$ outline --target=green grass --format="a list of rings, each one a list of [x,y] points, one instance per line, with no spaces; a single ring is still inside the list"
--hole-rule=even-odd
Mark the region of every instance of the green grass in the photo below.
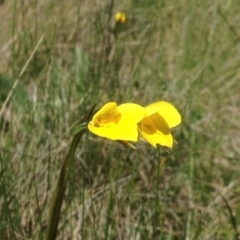
[[[74,130],[97,101],[97,108],[110,101],[139,103],[143,106],[158,100],[165,100],[173,103],[182,115],[183,123],[172,132],[178,143],[170,153],[155,150],[151,146],[141,142],[136,144],[138,150],[127,149],[117,143],[87,133],[80,142],[69,178],[63,203],[58,232],[58,239],[218,239],[238,239],[240,215],[239,195],[240,155],[239,147],[240,59],[239,4],[235,1],[127,1],[120,3],[108,1],[56,1],[52,0],[18,1],[3,1],[0,7],[1,24],[0,32],[0,124],[0,239],[45,239],[50,202],[65,155],[69,149]],[[126,12],[129,21],[113,36],[114,14],[119,11]],[[22,75],[18,78],[43,33],[43,38]],[[4,104],[13,85],[18,82],[7,104]]]

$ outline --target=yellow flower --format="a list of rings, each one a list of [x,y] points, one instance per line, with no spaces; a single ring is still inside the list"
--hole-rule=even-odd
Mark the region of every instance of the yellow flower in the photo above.
[[[114,140],[131,141],[136,142],[138,138],[138,134],[137,123],[141,121],[145,115],[145,111],[143,107],[133,103],[128,103],[122,104],[118,106],[115,102],[110,102],[106,104],[94,115],[92,119],[88,124],[88,129],[93,133],[99,136]]]
[[[170,128],[177,126],[181,121],[181,117],[179,113],[175,107],[171,104],[167,102],[163,101],[159,101],[150,105],[145,108],[146,116],[142,119],[140,123],[138,123],[138,128],[142,138],[152,145],[153,147],[157,148],[158,145],[167,147],[172,148],[173,144],[173,138],[171,133]]]
[[[117,12],[115,15],[115,19],[116,23],[121,23],[121,24],[126,22],[127,18],[125,14],[121,12]]]

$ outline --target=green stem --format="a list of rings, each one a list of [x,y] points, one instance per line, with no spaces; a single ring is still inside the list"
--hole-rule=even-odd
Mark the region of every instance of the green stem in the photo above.
[[[71,167],[76,150],[77,147],[80,140],[82,136],[86,131],[86,123],[83,123],[83,124],[79,126],[78,131],[74,136],[69,150],[64,160],[64,161],[58,180],[56,188],[53,195],[52,202],[50,209],[49,216],[49,220],[47,230],[46,240],[52,240],[56,239],[57,229],[60,215],[62,202],[66,186],[67,179],[70,167]]]

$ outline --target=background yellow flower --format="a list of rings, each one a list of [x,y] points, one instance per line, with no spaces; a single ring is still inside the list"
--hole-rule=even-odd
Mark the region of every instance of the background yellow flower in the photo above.
[[[127,19],[126,14],[125,14],[121,12],[117,12],[115,15],[115,21],[118,23],[125,23]]]

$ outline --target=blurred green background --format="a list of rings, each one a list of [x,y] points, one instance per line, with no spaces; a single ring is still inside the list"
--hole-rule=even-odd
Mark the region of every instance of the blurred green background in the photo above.
[[[43,239],[45,235],[50,201],[64,157],[68,149],[75,129],[96,102],[98,108],[110,100],[119,103],[134,102],[145,106],[155,101],[162,100],[171,102],[182,114],[182,124],[172,131],[178,143],[170,153],[153,149],[150,145],[140,142],[136,144],[137,150],[127,149],[116,142],[100,138],[89,133],[81,140],[71,172],[63,205],[58,234],[58,239],[226,239],[239,239],[240,206],[239,201],[240,187],[240,132],[239,127],[240,83],[240,6],[238,1],[165,1],[149,0],[113,1],[71,0],[67,1],[45,0],[0,1],[0,111],[0,239]],[[127,15],[127,23],[118,25],[114,21],[114,15],[120,11]],[[43,38],[19,79],[19,75],[43,34]],[[15,82],[18,81],[7,104],[4,104]]]

